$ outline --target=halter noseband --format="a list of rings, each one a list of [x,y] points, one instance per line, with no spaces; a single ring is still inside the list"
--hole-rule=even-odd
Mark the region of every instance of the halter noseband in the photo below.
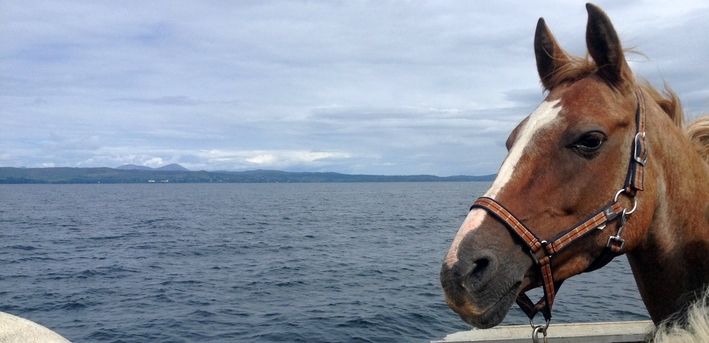
[[[629,217],[637,208],[636,192],[644,190],[644,167],[647,160],[648,150],[645,141],[645,111],[642,90],[636,89],[635,93],[637,101],[635,117],[636,121],[636,130],[633,140],[629,165],[624,185],[609,202],[596,211],[586,219],[548,240],[541,239],[535,234],[499,202],[489,197],[480,197],[473,204],[471,208],[482,208],[503,224],[529,248],[529,253],[535,264],[539,267],[542,278],[544,295],[535,305],[525,293],[520,293],[515,301],[530,319],[530,324],[538,312],[542,312],[546,322],[546,326],[532,324],[534,331],[534,339],[541,332],[546,338],[546,330],[551,319],[551,310],[555,295],[562,282],[555,283],[552,275],[551,260],[553,255],[595,230],[602,230],[610,223],[618,219],[616,235],[611,235],[601,255],[588,267],[586,271],[594,270],[603,266],[616,256],[622,253],[624,245],[624,240],[621,236],[624,225]],[[620,204],[619,199],[620,195],[625,195],[633,204],[632,209],[627,209]]]

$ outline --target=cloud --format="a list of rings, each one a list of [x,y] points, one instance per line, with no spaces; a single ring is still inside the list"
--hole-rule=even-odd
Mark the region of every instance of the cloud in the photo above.
[[[504,141],[510,130],[542,100],[531,45],[536,18],[543,15],[563,47],[575,54],[584,55],[585,7],[580,3],[549,1],[520,3],[509,1],[478,3],[453,1],[419,2],[235,2],[227,3],[151,1],[47,3],[46,1],[0,2],[3,15],[0,75],[1,165],[38,166],[47,163],[72,166],[111,166],[126,163],[183,163],[197,169],[238,169],[260,167],[393,174],[481,174],[494,172],[505,154]],[[649,58],[631,57],[634,71],[659,86],[665,79],[680,95],[692,117],[709,109],[708,56],[709,5],[701,1],[602,2],[625,43],[646,54]]]
[[[297,150],[279,150],[265,151],[261,150],[253,151],[229,150],[211,150],[207,151],[200,151],[195,154],[204,164],[211,165],[217,163],[226,164],[230,164],[232,169],[242,169],[248,167],[271,168],[280,168],[291,169],[294,167],[326,165],[333,161],[348,159],[352,156],[349,153],[341,152],[309,151]]]
[[[202,102],[186,96],[159,96],[161,97],[143,98],[121,98],[109,99],[109,101],[114,102],[134,103],[143,104],[155,105],[190,106],[198,105]]]
[[[256,165],[266,165],[273,164],[273,163],[276,159],[275,155],[269,154],[261,154],[245,159],[245,161]]]
[[[158,157],[153,157],[143,162],[142,165],[148,166],[153,168],[162,166],[166,164],[164,160],[162,158]]]

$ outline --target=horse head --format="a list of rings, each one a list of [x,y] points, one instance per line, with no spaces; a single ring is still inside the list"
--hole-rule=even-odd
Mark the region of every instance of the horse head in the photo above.
[[[506,143],[508,153],[493,183],[484,196],[494,204],[502,205],[501,213],[478,207],[471,210],[458,231],[444,260],[440,276],[448,305],[467,322],[479,328],[493,327],[501,322],[518,296],[528,290],[543,285],[547,279],[552,280],[549,291],[553,293],[563,280],[608,262],[603,256],[621,225],[619,218],[626,219],[628,213],[633,212],[633,223],[623,233],[624,244],[616,246],[617,250],[633,249],[642,235],[636,228],[645,227],[651,219],[652,196],[636,211],[632,190],[620,191],[626,187],[634,150],[638,150],[638,117],[641,93],[638,89],[616,32],[606,14],[596,6],[587,4],[588,18],[586,40],[590,59],[570,56],[559,45],[541,17],[538,22],[534,42],[537,69],[543,86],[547,92],[544,101],[512,131]],[[530,252],[530,243],[510,228],[510,221],[517,221],[528,230],[540,246],[564,235],[570,236],[592,215],[606,216],[609,204],[616,204],[606,221],[592,222],[599,225],[586,228],[571,243],[536,256]],[[549,277],[544,279],[538,257],[549,257]],[[505,219],[508,213],[515,218]]]

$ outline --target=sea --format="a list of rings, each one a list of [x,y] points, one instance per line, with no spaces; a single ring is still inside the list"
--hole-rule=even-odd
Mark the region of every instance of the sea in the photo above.
[[[483,193],[490,183],[463,182],[431,183],[172,184],[18,185],[0,185],[0,310],[44,324],[73,342],[427,342],[470,327],[445,305],[438,274],[444,256],[473,199]],[[553,322],[641,320],[650,318],[640,299],[627,260],[622,256],[596,272],[579,275],[565,282],[555,302]],[[529,320],[514,306],[503,323],[524,325]]]

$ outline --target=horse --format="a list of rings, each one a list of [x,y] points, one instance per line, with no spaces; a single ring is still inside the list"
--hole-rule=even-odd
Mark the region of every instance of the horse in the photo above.
[[[530,318],[530,324],[537,313],[543,313],[546,325],[532,325],[536,334],[546,334],[555,295],[563,281],[577,274],[600,268],[618,255],[626,254],[643,301],[655,325],[664,321],[682,322],[682,314],[693,302],[707,302],[702,294],[709,284],[709,116],[702,116],[686,128],[679,98],[668,86],[661,93],[648,82],[635,77],[625,58],[626,53],[608,16],[597,6],[587,3],[588,18],[586,32],[587,57],[572,56],[562,49],[542,18],[538,19],[534,40],[536,66],[545,94],[545,100],[512,131],[506,143],[508,152],[495,179],[483,197],[477,199],[457,232],[443,262],[440,277],[447,304],[466,322],[478,328],[490,328],[501,322],[515,301]],[[544,297],[534,304],[526,294],[527,290],[542,287]],[[700,305],[700,313],[708,308]]]

